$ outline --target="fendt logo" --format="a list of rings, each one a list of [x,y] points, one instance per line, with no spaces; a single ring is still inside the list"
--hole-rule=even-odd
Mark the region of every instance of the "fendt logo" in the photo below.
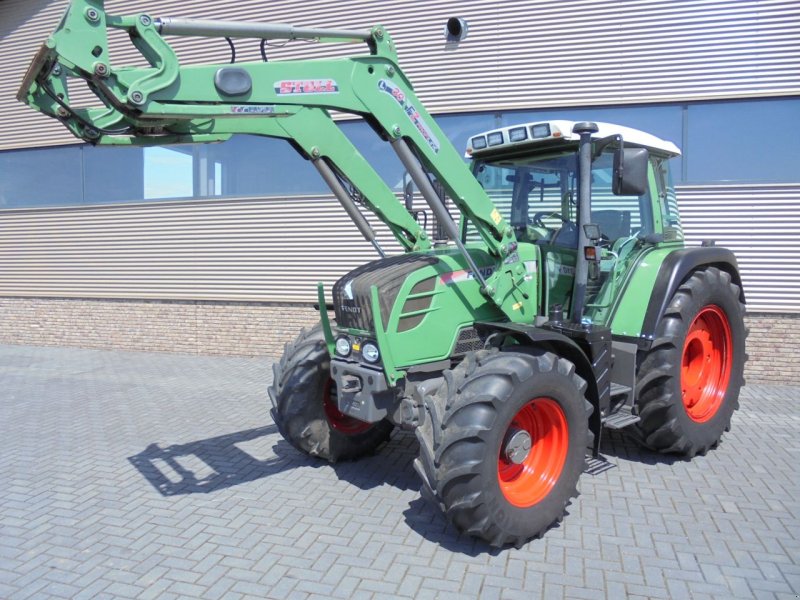
[[[275,93],[279,95],[296,95],[319,94],[331,94],[339,92],[339,87],[335,80],[329,79],[317,79],[315,80],[283,80],[275,82],[274,87]]]
[[[476,279],[472,270],[460,270],[440,275],[440,282],[446,285],[457,284],[466,281]],[[484,279],[488,279],[493,274],[495,269],[490,266],[478,268],[480,273]]]

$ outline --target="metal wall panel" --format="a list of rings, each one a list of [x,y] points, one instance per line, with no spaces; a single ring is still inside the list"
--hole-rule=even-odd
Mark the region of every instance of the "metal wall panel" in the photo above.
[[[320,0],[180,2],[173,0],[107,0],[110,13],[149,11],[150,15],[287,22],[302,26],[364,28],[383,22],[397,39],[401,62],[429,109],[437,113],[565,106],[598,105],[775,96],[800,94],[800,2],[772,0],[556,0],[524,1]],[[317,279],[330,283],[349,269],[375,256],[359,237],[336,202],[330,198],[304,197],[293,199],[248,199],[130,204],[116,206],[0,211],[0,295],[291,301],[312,301]],[[800,312],[800,277],[797,257],[800,252],[800,184],[787,185],[681,186],[678,196],[688,241],[712,238],[738,252],[751,311]],[[15,102],[14,95],[30,59],[59,19],[67,0],[3,0],[0,4],[0,132],[0,149],[47,146],[76,142],[59,124]],[[176,51],[187,64],[229,59],[224,41],[175,38]],[[352,53],[354,47],[296,43],[268,51],[274,59]],[[462,16],[470,22],[469,37],[458,47],[446,43],[441,33],[449,16]],[[112,39],[113,64],[131,63],[138,55],[122,35]],[[257,41],[243,40],[236,45],[241,60],[259,60]]]
[[[313,302],[318,279],[325,281],[328,290],[335,279],[356,266],[376,257],[372,247],[362,240],[336,201],[325,197],[306,197],[290,199],[251,199],[168,202],[116,206],[0,211],[0,296],[240,300],[288,302]],[[677,193],[688,244],[696,245],[706,238],[737,252],[750,312],[800,312],[800,217],[796,208],[800,202],[800,184],[792,185],[681,186]],[[386,229],[376,226],[386,250],[399,253],[399,246],[389,239]]]
[[[800,313],[800,188],[800,184],[774,185],[736,185],[724,186],[682,186],[678,188],[678,202],[687,243],[697,245],[703,240],[715,240],[717,245],[728,247],[735,251],[743,279],[749,311]]]
[[[343,273],[377,256],[372,246],[365,242],[335,199],[320,197],[300,197],[289,199],[252,199],[170,202],[94,207],[0,211],[0,296],[276,301],[315,301],[317,280],[325,281],[327,288]],[[384,226],[372,221],[386,252],[395,253],[402,251]]]
[[[254,21],[288,22],[301,26],[365,28],[379,22],[387,26],[397,41],[402,63],[426,106],[434,113],[562,106],[603,105],[710,99],[795,95],[800,93],[800,3],[792,0],[545,0],[489,2],[485,0],[386,0],[378,3],[359,0],[287,0],[274,2],[231,0],[192,3],[169,0],[107,0],[110,13],[148,12],[153,16],[181,16]],[[0,149],[74,142],[62,127],[14,101],[15,92],[34,51],[54,27],[67,0],[5,0],[0,3],[0,52],[4,65],[0,77]],[[226,42],[191,38],[173,38],[177,52],[186,63],[228,61]],[[346,44],[335,46],[300,42],[269,50],[275,59],[358,52],[358,47]],[[447,43],[442,35],[447,17],[462,16],[471,24],[468,37],[458,47]],[[125,36],[113,37],[112,63],[128,63],[137,55]],[[260,60],[257,41],[244,40],[237,43],[239,60]]]

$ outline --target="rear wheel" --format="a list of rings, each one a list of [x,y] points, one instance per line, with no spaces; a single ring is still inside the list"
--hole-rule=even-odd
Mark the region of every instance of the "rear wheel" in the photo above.
[[[577,481],[583,469],[586,449],[589,442],[588,417],[592,410],[584,395],[586,384],[575,372],[574,364],[551,353],[541,351],[521,352],[482,351],[468,356],[454,369],[444,373],[444,383],[435,395],[424,398],[425,414],[417,433],[421,454],[415,462],[415,468],[423,480],[423,493],[437,504],[456,528],[499,546],[511,543],[520,546],[561,520],[569,500],[577,494]]]
[[[641,419],[637,426],[640,440],[650,449],[692,457],[697,454],[704,454],[718,443],[723,433],[730,428],[731,415],[737,409],[745,356],[744,306],[739,300],[739,287],[732,282],[729,274],[714,267],[695,272],[676,292],[658,327],[654,343],[641,363],[637,380],[637,402]]]
[[[385,420],[374,424],[361,421],[339,411],[336,398],[336,384],[330,376],[330,360],[320,325],[307,332],[303,330],[295,341],[287,344],[282,359],[273,365],[273,383],[268,391],[273,405],[271,415],[283,437],[296,448],[304,453],[331,461],[350,460],[374,453],[379,446],[388,440],[393,425]]]

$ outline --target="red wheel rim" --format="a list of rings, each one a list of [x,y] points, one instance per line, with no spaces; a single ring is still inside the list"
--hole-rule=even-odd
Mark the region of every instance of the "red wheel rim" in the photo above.
[[[528,402],[514,417],[508,427],[506,436],[513,430],[525,430],[531,437],[531,449],[527,456],[520,464],[516,464],[507,459],[502,447],[498,463],[498,475],[500,488],[507,500],[514,506],[525,508],[535,505],[548,495],[559,479],[566,461],[569,445],[569,433],[566,417],[560,405],[552,398],[540,397]]]
[[[732,370],[732,336],[728,318],[721,308],[715,305],[708,305],[701,310],[691,323],[684,344],[681,369],[681,384],[683,404],[689,417],[696,422],[706,422],[716,414],[723,402]]]
[[[329,378],[324,386],[323,395],[323,407],[328,422],[333,429],[347,435],[356,435],[364,432],[371,428],[373,424],[359,420],[344,413],[338,409],[337,402],[333,394],[334,383],[333,379]]]

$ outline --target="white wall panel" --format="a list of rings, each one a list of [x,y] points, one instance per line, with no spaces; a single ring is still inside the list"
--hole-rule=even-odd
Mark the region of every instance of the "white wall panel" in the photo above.
[[[61,208],[0,211],[0,296],[14,296],[291,301],[313,302],[316,297],[316,282],[323,279],[328,289],[335,279],[363,262],[376,258],[374,250],[360,237],[335,199],[323,197],[301,197],[292,199],[246,199],[132,204],[104,207]],[[736,251],[751,312],[800,312],[800,217],[796,209],[800,201],[800,185],[734,185],[728,186],[679,186],[678,199],[688,244],[695,245],[708,238]],[[388,252],[399,252],[399,247],[384,228],[375,225]]]
[[[735,251],[743,281],[749,311],[786,312],[800,312],[800,191],[800,184],[774,185],[749,185],[737,184],[724,186],[679,186],[678,191],[678,202],[687,243],[697,245],[703,240],[715,240],[717,245],[728,247]]]
[[[436,113],[800,95],[800,2],[773,0],[534,0],[521,1],[319,0],[180,2],[173,0],[107,0],[109,12],[292,23],[299,26],[366,28],[379,22],[387,26],[397,41],[401,62],[428,108]],[[0,211],[0,295],[292,301],[313,301],[316,280],[331,281],[375,254],[359,237],[336,202],[330,198],[304,197],[295,199],[239,199]],[[800,184],[683,186],[677,191],[688,241],[710,238],[737,251],[751,311],[800,312]],[[16,102],[14,95],[32,56],[57,23],[67,0],[3,0],[0,4],[0,149],[47,146],[76,142],[59,124]],[[187,64],[229,60],[226,42],[173,37],[178,53]],[[271,60],[352,53],[355,47],[297,43],[269,50]],[[458,47],[446,44],[441,32],[449,16],[462,16],[470,22],[470,36]],[[124,36],[113,37],[113,65],[127,64],[137,58]],[[239,60],[259,60],[257,41],[237,42]]]
[[[348,270],[377,257],[373,247],[362,239],[336,200],[322,197],[301,197],[290,199],[249,199],[153,203],[99,207],[17,210],[0,211],[0,296],[30,296],[281,301],[314,301],[317,281],[322,280],[329,285]],[[373,222],[386,252],[395,253],[401,250],[385,228]]]

